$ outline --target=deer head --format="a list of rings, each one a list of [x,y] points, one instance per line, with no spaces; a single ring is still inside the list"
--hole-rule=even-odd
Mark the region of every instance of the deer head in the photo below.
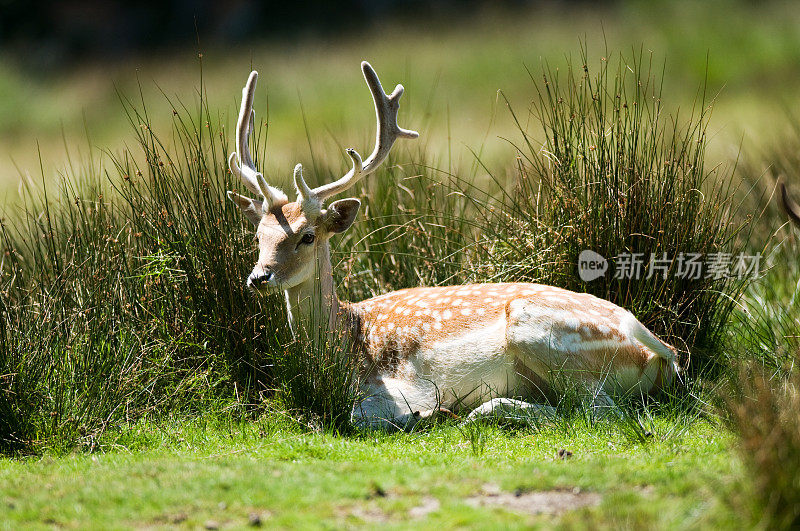
[[[244,88],[236,133],[236,151],[230,155],[229,164],[232,173],[240,177],[246,188],[261,199],[253,199],[228,190],[228,196],[254,225],[259,248],[258,259],[247,281],[248,288],[261,292],[291,289],[309,280],[314,274],[317,256],[320,250],[328,251],[327,242],[332,235],[345,231],[352,225],[360,207],[360,200],[352,198],[338,200],[324,206],[327,199],[349,188],[365,176],[373,172],[386,158],[397,138],[418,138],[417,132],[400,128],[397,124],[399,101],[404,89],[399,84],[390,95],[385,94],[377,75],[369,63],[365,61],[361,64],[363,74],[373,98],[377,121],[376,144],[371,154],[364,162],[354,149],[348,149],[347,153],[352,160],[352,169],[336,181],[311,189],[304,181],[301,164],[294,167],[294,182],[298,198],[290,203],[285,193],[269,185],[263,175],[256,168],[249,151],[248,140],[253,127],[253,100],[258,73],[253,70]]]

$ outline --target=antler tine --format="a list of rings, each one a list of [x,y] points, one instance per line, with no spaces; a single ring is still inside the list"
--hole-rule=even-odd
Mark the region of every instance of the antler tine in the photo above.
[[[298,196],[298,202],[304,204],[314,199],[313,193],[306,183],[302,175],[302,164],[298,163],[294,169],[293,177]]]
[[[785,183],[782,178],[779,183],[781,194],[781,199],[782,205],[787,214],[795,224],[800,225],[800,208],[789,196]]]
[[[242,100],[236,128],[236,151],[232,152],[229,158],[229,166],[232,172],[240,178],[245,186],[253,193],[264,196],[259,184],[256,170],[249,151],[248,143],[253,112],[252,108],[254,95],[258,75],[256,71],[252,71],[242,91]]]
[[[311,191],[318,201],[323,201],[329,197],[348,189],[363,177],[373,172],[387,157],[395,141],[399,138],[406,138],[413,139],[419,136],[418,132],[401,128],[397,123],[397,115],[399,107],[399,100],[404,90],[403,86],[398,84],[390,96],[385,94],[376,72],[368,62],[364,61],[361,64],[363,75],[372,94],[375,107],[377,123],[376,140],[374,150],[362,165],[361,158],[355,150],[349,149],[348,153],[354,161],[353,167],[346,175],[334,182],[317,187]]]
[[[236,150],[229,156],[229,165],[232,172],[240,178],[247,189],[253,193],[263,197],[269,209],[275,200],[284,197],[283,193],[268,185],[262,174],[256,168],[249,150],[249,137],[254,127],[254,117],[253,102],[258,75],[257,71],[252,71],[249,76],[247,82],[242,91],[242,100],[236,128]]]
[[[306,183],[302,174],[302,164],[296,164],[294,171],[294,182],[298,197],[297,201],[301,204],[304,211],[311,212],[317,212],[321,209],[324,198],[316,194]],[[361,178],[363,170],[362,160],[359,154],[352,148],[345,150],[353,162],[353,167],[347,175],[351,176],[350,179],[354,182]]]

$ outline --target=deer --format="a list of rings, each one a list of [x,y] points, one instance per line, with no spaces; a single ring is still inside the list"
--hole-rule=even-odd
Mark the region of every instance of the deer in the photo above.
[[[779,184],[780,192],[781,204],[784,210],[792,222],[796,225],[800,226],[800,208],[790,196],[785,183],[781,178],[778,183]]]
[[[254,122],[253,102],[258,74],[253,70],[244,86],[236,131],[236,148],[228,159],[230,170],[258,200],[228,190],[227,195],[254,226],[259,255],[245,285],[260,295],[284,293],[289,326],[295,338],[302,330],[314,341],[325,341],[319,330],[344,330],[354,355],[359,356],[361,398],[350,413],[353,425],[377,429],[406,429],[437,415],[470,410],[467,420],[515,414],[545,415],[554,412],[553,401],[564,375],[590,392],[593,407],[614,408],[613,392],[651,393],[670,385],[678,373],[677,350],[657,337],[625,309],[592,295],[535,283],[492,283],[400,289],[358,302],[343,302],[336,295],[330,255],[330,239],[352,227],[361,206],[359,199],[347,198],[325,203],[379,168],[398,139],[416,139],[420,133],[399,127],[396,119],[404,87],[398,84],[391,94],[386,94],[374,69],[366,60],[360,66],[373,100],[377,122],[374,150],[365,161],[354,148],[346,150],[353,167],[339,179],[313,188],[308,187],[299,163],[292,174],[297,198],[291,202],[283,191],[269,184],[254,164],[248,146]]]

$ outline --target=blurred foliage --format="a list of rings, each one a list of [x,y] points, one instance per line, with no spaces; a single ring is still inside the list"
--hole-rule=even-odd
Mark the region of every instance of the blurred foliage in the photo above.
[[[784,377],[777,377],[757,366],[750,364],[742,367],[729,384],[723,409],[727,423],[739,437],[738,450],[744,465],[747,481],[742,481],[741,489],[733,492],[726,501],[740,514],[744,515],[754,527],[768,529],[797,529],[800,524],[800,415],[800,373],[796,367]]]
[[[171,109],[155,97],[159,90],[188,97],[186,88],[195,82],[199,72],[193,60],[201,50],[204,82],[217,107],[211,115],[234,113],[233,101],[251,67],[261,71],[259,116],[273,122],[267,170],[279,180],[288,180],[292,166],[318,154],[330,142],[357,146],[369,142],[371,114],[367,93],[357,75],[352,75],[361,59],[370,59],[387,81],[403,80],[409,95],[403,105],[415,112],[417,123],[409,124],[434,141],[428,143],[436,159],[449,158],[453,164],[473,159],[468,147],[481,152],[484,162],[499,173],[515,152],[500,139],[513,126],[496,95],[499,88],[520,108],[529,99],[529,82],[524,66],[534,70],[543,62],[556,69],[566,66],[565,53],[583,39],[598,61],[607,47],[625,51],[643,46],[666,59],[663,88],[673,108],[690,105],[706,76],[709,99],[718,95],[708,129],[712,136],[708,154],[711,164],[728,159],[745,134],[745,143],[759,145],[781,115],[780,101],[795,102],[800,46],[800,7],[783,2],[752,3],[736,0],[704,2],[505,3],[504,7],[478,2],[467,8],[439,2],[431,15],[414,7],[411,18],[376,14],[373,23],[352,27],[329,24],[342,32],[295,31],[284,35],[266,30],[235,44],[204,35],[165,48],[75,62],[56,58],[43,65],[32,47],[2,46],[0,60],[0,202],[15,201],[15,197],[1,195],[24,174],[40,175],[39,148],[46,177],[50,178],[66,161],[64,146],[117,151],[124,149],[126,130],[115,89],[131,95],[142,85],[154,125],[167,127],[171,119]]]

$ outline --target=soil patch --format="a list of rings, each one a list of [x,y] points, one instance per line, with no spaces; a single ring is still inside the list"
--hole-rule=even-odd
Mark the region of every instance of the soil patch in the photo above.
[[[583,507],[598,505],[602,499],[598,493],[583,492],[578,489],[568,490],[554,490],[510,493],[502,492],[494,485],[485,485],[481,494],[466,499],[467,503],[475,507],[492,506],[498,506],[516,512],[532,514],[547,514],[556,515]]]

